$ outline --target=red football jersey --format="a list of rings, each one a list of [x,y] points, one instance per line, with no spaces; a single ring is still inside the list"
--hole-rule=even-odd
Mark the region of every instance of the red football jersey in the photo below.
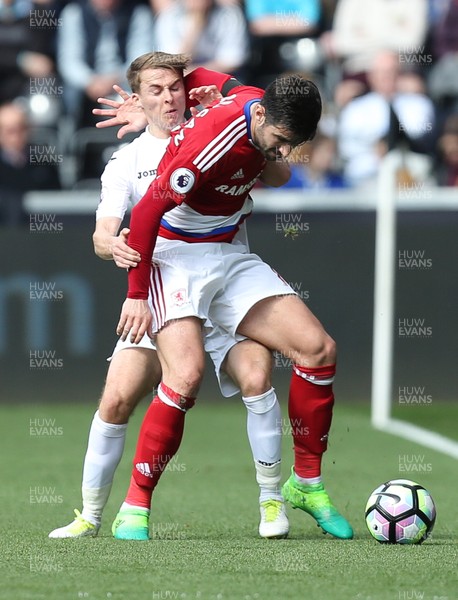
[[[240,224],[251,212],[252,203],[249,193],[265,165],[265,158],[254,146],[251,140],[251,105],[262,98],[264,91],[255,87],[239,86],[233,93],[173,130],[171,140],[158,169],[158,175],[143,198],[133,209],[130,224],[129,245],[141,254],[141,262],[136,268],[129,271],[129,288],[128,297],[147,299],[151,259],[157,236],[191,242],[231,242]]]

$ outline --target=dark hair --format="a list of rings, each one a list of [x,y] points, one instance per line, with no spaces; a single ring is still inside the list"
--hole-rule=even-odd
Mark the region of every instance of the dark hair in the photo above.
[[[313,139],[321,116],[322,106],[320,93],[317,87],[312,81],[305,79],[298,75],[289,75],[276,78],[266,89],[265,94],[260,103],[265,108],[266,124],[273,125],[283,128],[294,135],[294,145]]]

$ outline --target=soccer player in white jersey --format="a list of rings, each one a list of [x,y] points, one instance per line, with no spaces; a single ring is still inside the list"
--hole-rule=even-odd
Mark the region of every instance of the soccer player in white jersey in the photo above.
[[[321,466],[331,424],[336,353],[335,344],[317,319],[286,283],[255,255],[232,242],[241,222],[250,215],[252,203],[248,193],[267,162],[287,157],[292,147],[313,138],[321,112],[321,98],[315,84],[298,76],[287,76],[272,83],[266,90],[244,86],[235,87],[228,96],[172,131],[172,139],[159,166],[157,177],[131,214],[129,245],[141,254],[141,262],[128,272],[129,288],[117,329],[122,338],[138,342],[146,332],[157,332],[156,341],[163,373],[158,393],[145,415],[138,440],[129,490],[112,528],[115,537],[121,539],[146,539],[151,496],[162,471],[179,447],[179,441],[170,434],[163,436],[160,432],[171,432],[183,427],[184,417],[182,410],[193,406],[203,373],[202,322],[207,318],[233,335],[244,335],[294,359],[288,406],[294,444],[294,466],[290,477],[283,487],[283,495],[293,506],[310,514],[322,529],[338,538],[349,539],[354,535],[351,526],[333,505],[322,483]],[[153,314],[147,302],[149,287],[153,289]],[[150,262],[154,248],[155,265],[151,276]]]
[[[218,80],[222,87],[230,78],[214,72],[199,69],[183,80],[183,71],[189,61],[184,55],[170,55],[157,52],[142,56],[131,67],[129,74],[135,101],[142,105],[148,124],[147,130],[126,147],[114,153],[102,176],[102,190],[94,236],[95,251],[102,259],[113,259],[120,268],[134,268],[140,256],[126,244],[128,229],[118,230],[130,202],[134,204],[140,200],[155,176],[157,167],[167,147],[171,128],[183,120],[186,100],[185,83],[188,88]],[[70,524],[50,532],[50,538],[74,538],[97,534],[112,485],[115,470],[122,455],[128,419],[141,398],[159,384],[161,369],[152,341],[146,334],[139,344],[120,340],[113,353],[99,407],[92,422],[84,464],[82,489],[83,509]],[[206,337],[223,395],[230,396],[240,392],[248,409],[247,427],[256,467],[256,475],[260,488],[260,503],[261,517],[259,532],[262,537],[286,537],[289,527],[280,490],[281,411],[269,378],[273,361],[269,350],[257,343],[230,335],[214,327]],[[289,174],[279,165],[271,166],[264,178],[267,183],[281,184]],[[180,430],[172,433],[178,441],[182,434]],[[241,243],[246,244],[246,236],[241,236]]]

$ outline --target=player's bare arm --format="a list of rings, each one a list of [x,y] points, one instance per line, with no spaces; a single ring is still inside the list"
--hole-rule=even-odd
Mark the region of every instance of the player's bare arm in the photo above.
[[[116,330],[124,342],[130,331],[130,341],[136,344],[140,342],[146,332],[152,338],[152,325],[153,317],[147,300],[149,287],[150,265],[154,247],[158,233],[161,216],[176,205],[174,201],[170,199],[174,195],[166,192],[160,197],[158,191],[157,179],[150,187],[140,203],[135,206],[132,212],[131,223],[135,222],[140,223],[144,235],[151,224],[151,235],[147,235],[149,242],[144,253],[140,253],[141,258],[135,271],[139,271],[138,284],[131,285],[131,270],[129,274],[129,290],[131,286],[133,290],[128,292],[128,296],[123,305],[119,322]],[[152,208],[152,213],[148,211]],[[131,242],[133,246],[137,245]]]
[[[128,228],[124,228],[117,234],[122,220],[117,217],[104,217],[97,220],[95,229],[93,236],[94,252],[101,258],[105,260],[113,260],[118,267],[125,269],[135,267],[140,260],[140,254],[128,246],[128,236],[130,231]]]

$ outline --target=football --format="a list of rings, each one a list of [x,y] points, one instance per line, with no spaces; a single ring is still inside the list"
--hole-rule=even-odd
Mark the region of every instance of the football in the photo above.
[[[420,544],[431,534],[436,518],[436,511],[434,502],[429,492],[422,486],[412,481],[403,479],[395,479],[382,484],[373,491],[367,502],[365,512],[365,520],[370,533],[379,543],[404,544]]]

